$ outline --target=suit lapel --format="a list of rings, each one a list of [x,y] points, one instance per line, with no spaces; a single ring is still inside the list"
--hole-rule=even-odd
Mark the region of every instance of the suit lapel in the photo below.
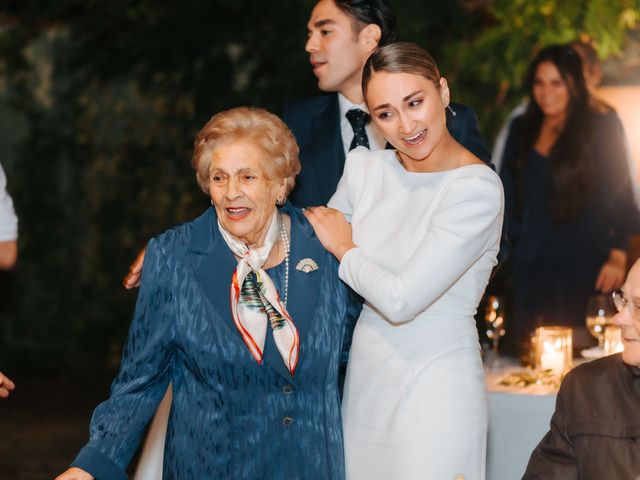
[[[332,94],[328,100],[325,107],[313,120],[310,156],[317,180],[317,184],[325,204],[329,200],[335,191],[343,172],[345,157],[340,128],[339,104],[337,94]]]

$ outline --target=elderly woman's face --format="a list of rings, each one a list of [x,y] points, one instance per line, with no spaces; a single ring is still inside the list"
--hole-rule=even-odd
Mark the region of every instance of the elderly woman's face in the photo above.
[[[223,227],[234,236],[242,240],[250,247],[257,247],[261,246],[267,233],[277,200],[284,197],[286,179],[274,180],[265,177],[264,166],[269,159],[266,153],[251,141],[235,141],[218,146],[212,153],[212,161],[210,167],[210,195],[220,221]]]

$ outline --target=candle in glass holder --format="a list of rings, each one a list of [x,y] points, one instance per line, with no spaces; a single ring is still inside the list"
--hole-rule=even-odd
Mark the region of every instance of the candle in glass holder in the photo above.
[[[545,341],[543,345],[543,349],[540,360],[540,368],[543,370],[551,370],[556,376],[561,376],[565,368],[566,361],[565,352],[549,342]]]
[[[555,376],[560,377],[570,367],[572,360],[572,329],[563,327],[539,327],[536,331],[537,348],[536,349],[536,367],[542,370],[551,370]]]
[[[605,328],[604,337],[604,351],[605,355],[611,355],[620,352],[624,351],[624,346],[622,342],[621,334],[621,330],[619,326],[609,326]]]

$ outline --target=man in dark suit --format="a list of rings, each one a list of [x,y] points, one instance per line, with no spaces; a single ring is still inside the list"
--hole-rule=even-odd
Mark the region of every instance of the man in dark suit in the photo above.
[[[301,207],[326,204],[335,191],[343,170],[346,153],[355,146],[364,145],[372,149],[385,148],[386,141],[370,122],[361,89],[362,70],[369,55],[379,47],[396,40],[395,26],[396,20],[392,10],[385,0],[318,0],[308,23],[309,34],[305,49],[309,54],[311,64],[320,88],[325,94],[286,105],[283,111],[283,118],[294,134],[300,147],[301,173],[297,178],[297,186],[289,197],[294,205]],[[472,109],[452,102],[447,126],[456,140],[484,161],[490,162],[490,155],[480,135],[475,114]]]

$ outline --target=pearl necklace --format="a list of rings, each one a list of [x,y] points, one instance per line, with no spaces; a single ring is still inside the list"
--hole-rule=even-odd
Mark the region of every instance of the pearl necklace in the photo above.
[[[284,222],[281,217],[280,225],[281,229],[280,230],[281,238],[285,252],[285,270],[284,293],[284,303],[285,309],[287,305],[288,293],[289,269],[289,257],[290,245],[289,240]]]

